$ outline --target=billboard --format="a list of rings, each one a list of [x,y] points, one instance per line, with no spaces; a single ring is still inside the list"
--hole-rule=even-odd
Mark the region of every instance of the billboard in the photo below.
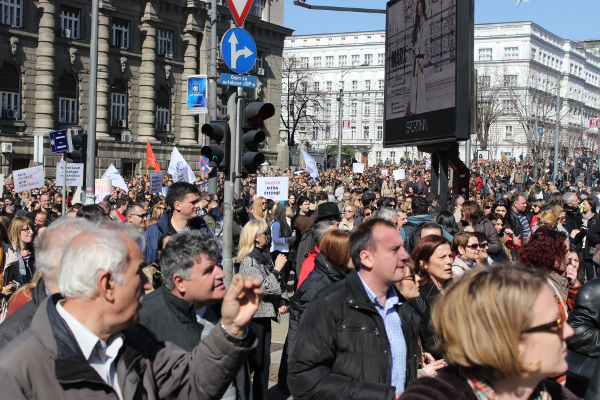
[[[207,75],[195,75],[187,77],[188,86],[187,95],[187,105],[186,114],[191,115],[206,114],[208,113],[207,104]]]
[[[473,81],[473,0],[392,0],[387,3],[386,34],[385,96],[385,114],[384,147],[391,147],[401,145],[423,145],[454,141],[458,139],[468,139],[471,116],[470,104],[472,99],[471,92],[474,88]]]

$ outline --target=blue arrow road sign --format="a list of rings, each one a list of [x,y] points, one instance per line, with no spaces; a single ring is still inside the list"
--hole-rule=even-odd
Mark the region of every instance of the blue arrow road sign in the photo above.
[[[233,28],[226,32],[221,42],[221,54],[227,66],[234,72],[240,74],[246,73],[253,68],[256,58],[256,54],[257,52],[255,43],[251,35],[243,29],[239,28]]]
[[[69,141],[66,128],[61,130],[53,131],[49,133],[51,148],[51,153],[57,153],[68,152],[72,151],[72,146],[69,145],[70,139]]]
[[[226,86],[233,86],[249,88],[257,88],[257,76],[240,75],[230,74],[221,73],[220,76],[220,84]]]
[[[537,133],[538,136],[541,136],[542,132],[542,128],[540,128],[542,127],[538,128]]]

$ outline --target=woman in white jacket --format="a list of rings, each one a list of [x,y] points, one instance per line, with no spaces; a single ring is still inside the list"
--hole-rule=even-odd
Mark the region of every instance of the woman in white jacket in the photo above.
[[[287,285],[290,269],[290,263],[289,259],[290,243],[295,243],[296,237],[292,235],[292,230],[287,221],[286,214],[286,207],[284,202],[278,202],[275,206],[273,213],[274,218],[271,227],[271,234],[272,240],[270,248],[270,252],[273,263],[277,259],[278,255],[283,253],[288,259],[285,266],[282,271],[281,276],[283,284]]]

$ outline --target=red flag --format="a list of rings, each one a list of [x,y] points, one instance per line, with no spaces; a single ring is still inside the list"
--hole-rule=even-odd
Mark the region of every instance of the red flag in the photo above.
[[[149,139],[147,139],[147,150],[146,161],[147,165],[153,168],[154,168],[155,172],[161,172],[161,170],[157,161],[154,155],[153,151],[149,142]]]

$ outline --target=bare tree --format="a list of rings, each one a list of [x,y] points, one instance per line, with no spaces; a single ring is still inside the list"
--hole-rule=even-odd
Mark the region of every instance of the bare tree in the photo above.
[[[324,94],[318,84],[319,83],[314,80],[316,73],[310,70],[307,60],[304,60],[294,55],[290,55],[282,58],[282,90],[281,123],[288,131],[288,142],[290,146],[295,146],[295,134],[301,127],[309,125],[322,127],[323,123],[321,118],[323,114]]]
[[[490,130],[493,125],[503,113],[503,106],[501,98],[504,92],[503,79],[502,75],[498,73],[498,64],[486,63],[478,65],[477,72],[478,76],[477,83],[477,127],[476,131],[480,149],[487,150],[490,140]]]

